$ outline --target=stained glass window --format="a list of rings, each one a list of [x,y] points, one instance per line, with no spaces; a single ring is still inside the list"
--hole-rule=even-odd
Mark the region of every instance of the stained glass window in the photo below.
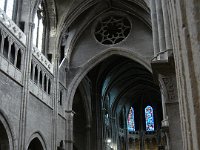
[[[145,109],[145,113],[146,125],[146,131],[154,131],[154,121],[153,112],[153,108],[151,106],[147,106]]]
[[[128,125],[127,124],[128,128],[128,131],[135,131],[135,127],[134,114],[134,110],[132,106],[129,111],[127,123]]]

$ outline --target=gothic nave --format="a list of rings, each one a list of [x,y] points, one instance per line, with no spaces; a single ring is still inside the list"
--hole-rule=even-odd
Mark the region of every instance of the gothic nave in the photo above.
[[[200,0],[195,0],[0,0],[0,137],[0,150],[200,150],[200,69],[199,65],[200,51]]]

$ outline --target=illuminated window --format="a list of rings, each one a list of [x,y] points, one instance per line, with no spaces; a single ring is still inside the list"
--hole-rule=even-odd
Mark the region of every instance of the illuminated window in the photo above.
[[[129,111],[127,123],[128,129],[128,131],[135,131],[135,127],[134,114],[134,110],[132,106]]]
[[[12,19],[13,11],[14,4],[14,0],[0,0],[0,9],[4,10],[6,13],[8,17]]]
[[[153,108],[151,106],[147,106],[145,109],[145,113],[146,125],[146,131],[154,131],[154,121],[153,112]]]
[[[35,27],[33,31],[33,45],[35,46],[41,51],[43,47],[43,42],[44,26],[44,21],[45,17],[44,12],[43,3],[40,3],[34,17],[34,21]]]

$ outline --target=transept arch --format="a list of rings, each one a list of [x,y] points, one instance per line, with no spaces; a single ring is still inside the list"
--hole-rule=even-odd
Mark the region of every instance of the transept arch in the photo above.
[[[123,49],[113,48],[115,49],[109,49],[104,52],[101,53],[96,56],[85,64],[84,64],[82,69],[77,72],[74,77],[69,84],[69,88],[70,87],[67,92],[66,100],[68,100],[66,107],[67,110],[72,110],[72,106],[73,100],[74,95],[78,86],[87,73],[99,63],[105,59],[113,55],[118,55],[126,57],[141,64],[151,72],[151,69],[150,64],[149,64],[145,61],[144,60],[141,56],[139,56],[133,52]]]
[[[69,89],[68,87],[68,94],[72,94],[67,96],[66,100],[70,100],[72,101],[67,101],[67,103],[66,109],[67,109],[69,113],[72,109],[74,111],[73,107],[67,107],[73,104],[75,93],[76,93],[81,82],[91,71],[91,70],[95,70],[92,68],[98,68],[97,66],[102,62],[106,61],[107,60],[108,62],[110,57],[114,60],[116,60],[112,58],[123,58],[122,62],[126,60],[127,59],[131,62],[137,63],[133,66],[139,69],[139,65],[140,67],[147,71],[142,73],[146,74],[151,77],[151,80],[149,85],[147,84],[145,90],[149,89],[151,91],[155,91],[153,92],[159,93],[159,89],[157,88],[151,87],[151,82],[153,86],[153,82],[152,73],[151,69],[150,64],[133,52],[127,50],[121,49],[120,48],[116,49],[112,48],[114,49],[110,49],[103,53],[101,53],[92,58],[91,60],[86,63],[82,65],[82,68],[77,70],[74,75],[69,74],[73,76],[72,81],[71,79],[69,83],[70,87]],[[116,99],[114,100],[114,104],[113,104],[111,112],[109,111],[108,119],[112,118],[116,118],[116,112],[118,104],[119,99],[121,99],[122,95],[122,94],[126,94],[127,90],[122,87],[121,91],[117,91],[119,92]],[[106,139],[113,138],[114,141],[116,140],[114,137],[118,136],[117,133],[112,134],[112,130],[108,128],[102,126],[102,127],[99,132],[103,131],[102,132],[103,139]],[[145,83],[145,79],[144,82],[138,75],[138,78],[135,78],[139,84],[133,88],[130,85],[129,88],[133,90],[131,91],[137,92],[135,93],[136,95],[139,90],[141,96],[141,94],[144,89],[139,82],[142,81],[142,83]],[[159,101],[159,115],[160,116],[158,120],[159,124],[157,124],[159,127],[155,129],[159,129],[160,125],[160,120],[162,119],[162,112],[161,101]],[[99,100],[104,103],[103,101],[107,94],[103,94],[104,96],[101,95],[101,98],[98,97],[96,100]],[[96,111],[104,111],[104,105],[100,106],[101,105],[98,101],[99,109],[101,109]],[[117,122],[118,121],[116,121],[109,124],[114,127],[112,127],[113,131],[114,131],[116,127],[115,126]],[[98,121],[102,121],[101,119],[104,119],[106,116],[102,113],[101,112],[102,118],[98,120]],[[144,117],[141,117],[143,118],[137,120],[137,122],[142,122],[142,126],[144,126],[142,121]],[[110,134],[106,135],[105,136],[104,132]],[[104,143],[103,146],[106,146],[106,143]],[[133,84],[132,82],[128,84]],[[71,90],[70,92],[69,90],[70,88]],[[75,115],[76,115],[76,111],[75,111]],[[92,73],[91,76],[89,77],[92,77]],[[124,118],[127,119],[127,117]],[[142,74],[137,74],[140,75]],[[97,79],[98,81],[98,76]]]

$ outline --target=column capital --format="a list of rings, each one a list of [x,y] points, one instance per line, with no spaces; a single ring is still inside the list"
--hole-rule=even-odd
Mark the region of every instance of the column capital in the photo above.
[[[166,103],[177,103],[178,101],[177,89],[176,80],[176,76],[174,75],[166,76],[160,75],[160,77],[162,81],[162,87],[164,87],[166,91],[165,91],[167,94],[167,98],[165,102]]]
[[[68,115],[74,116],[76,113],[72,110],[65,110],[65,114]]]

